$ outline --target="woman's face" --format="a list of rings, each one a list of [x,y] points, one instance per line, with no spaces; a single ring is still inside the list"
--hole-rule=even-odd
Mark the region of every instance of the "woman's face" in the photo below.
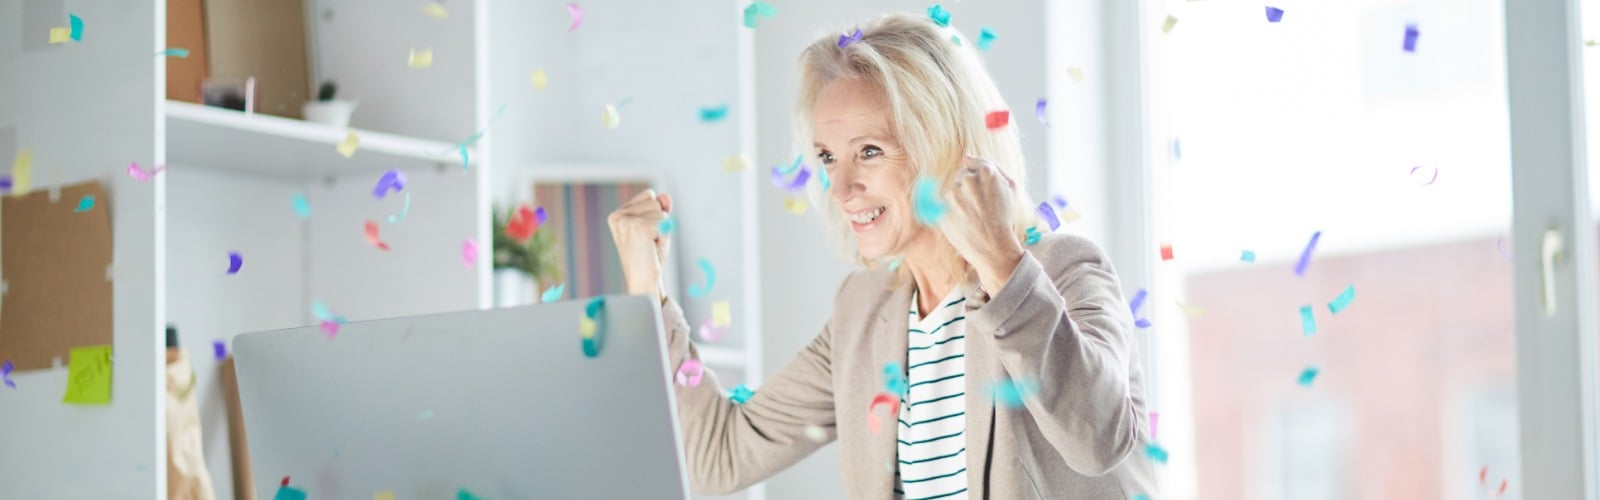
[[[869,260],[902,253],[908,244],[933,237],[933,232],[915,222],[909,192],[913,183],[913,170],[906,152],[894,136],[890,127],[889,112],[878,91],[868,84],[851,80],[836,80],[823,88],[812,108],[815,153],[827,171],[831,184],[828,194],[855,234],[859,253]]]

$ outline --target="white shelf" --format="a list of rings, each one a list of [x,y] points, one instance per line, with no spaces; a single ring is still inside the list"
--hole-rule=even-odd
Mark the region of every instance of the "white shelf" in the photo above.
[[[383,171],[394,168],[411,169],[443,166],[461,169],[461,158],[455,144],[357,129],[353,129],[360,139],[359,150],[349,159],[337,153],[336,146],[345,139],[347,131],[326,125],[268,115],[254,114],[178,101],[165,101],[167,155],[169,164],[249,172],[291,177],[318,177]],[[470,146],[467,152],[472,164],[478,164],[478,151]]]

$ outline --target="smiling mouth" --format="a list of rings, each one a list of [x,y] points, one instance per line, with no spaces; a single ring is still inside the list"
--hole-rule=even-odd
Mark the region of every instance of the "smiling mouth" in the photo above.
[[[886,207],[881,207],[857,213],[846,213],[847,218],[856,224],[865,225],[870,224],[878,219],[886,211]]]

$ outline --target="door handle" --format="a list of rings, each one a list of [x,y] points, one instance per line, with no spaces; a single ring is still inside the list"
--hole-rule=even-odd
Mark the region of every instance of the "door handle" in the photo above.
[[[1546,229],[1541,242],[1540,255],[1540,273],[1543,292],[1541,298],[1544,315],[1552,318],[1556,312],[1555,267],[1564,264],[1564,238],[1557,226],[1553,225]]]

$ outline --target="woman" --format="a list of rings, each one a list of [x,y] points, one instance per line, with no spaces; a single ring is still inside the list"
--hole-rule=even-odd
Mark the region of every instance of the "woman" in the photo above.
[[[692,487],[700,493],[734,492],[765,479],[836,438],[840,441],[845,492],[848,498],[1154,498],[1153,467],[1142,448],[1148,440],[1140,364],[1128,310],[1111,266],[1101,249],[1079,237],[1051,234],[1028,246],[1025,229],[1037,222],[1024,192],[1019,138],[1014,127],[987,128],[985,115],[1005,105],[970,45],[953,38],[956,32],[916,15],[889,15],[860,26],[861,36],[841,47],[832,35],[815,41],[803,54],[798,134],[832,180],[825,194],[812,186],[819,210],[844,230],[863,269],[850,274],[839,289],[831,318],[816,339],[742,404],[733,403],[710,373],[699,386],[677,386],[676,392]],[[644,192],[609,216],[630,292],[661,298],[673,367],[698,356],[681,308],[664,293],[660,280],[667,239],[657,228],[673,207],[668,195]],[[930,226],[919,222],[913,187],[921,177],[938,181],[947,212]]]

